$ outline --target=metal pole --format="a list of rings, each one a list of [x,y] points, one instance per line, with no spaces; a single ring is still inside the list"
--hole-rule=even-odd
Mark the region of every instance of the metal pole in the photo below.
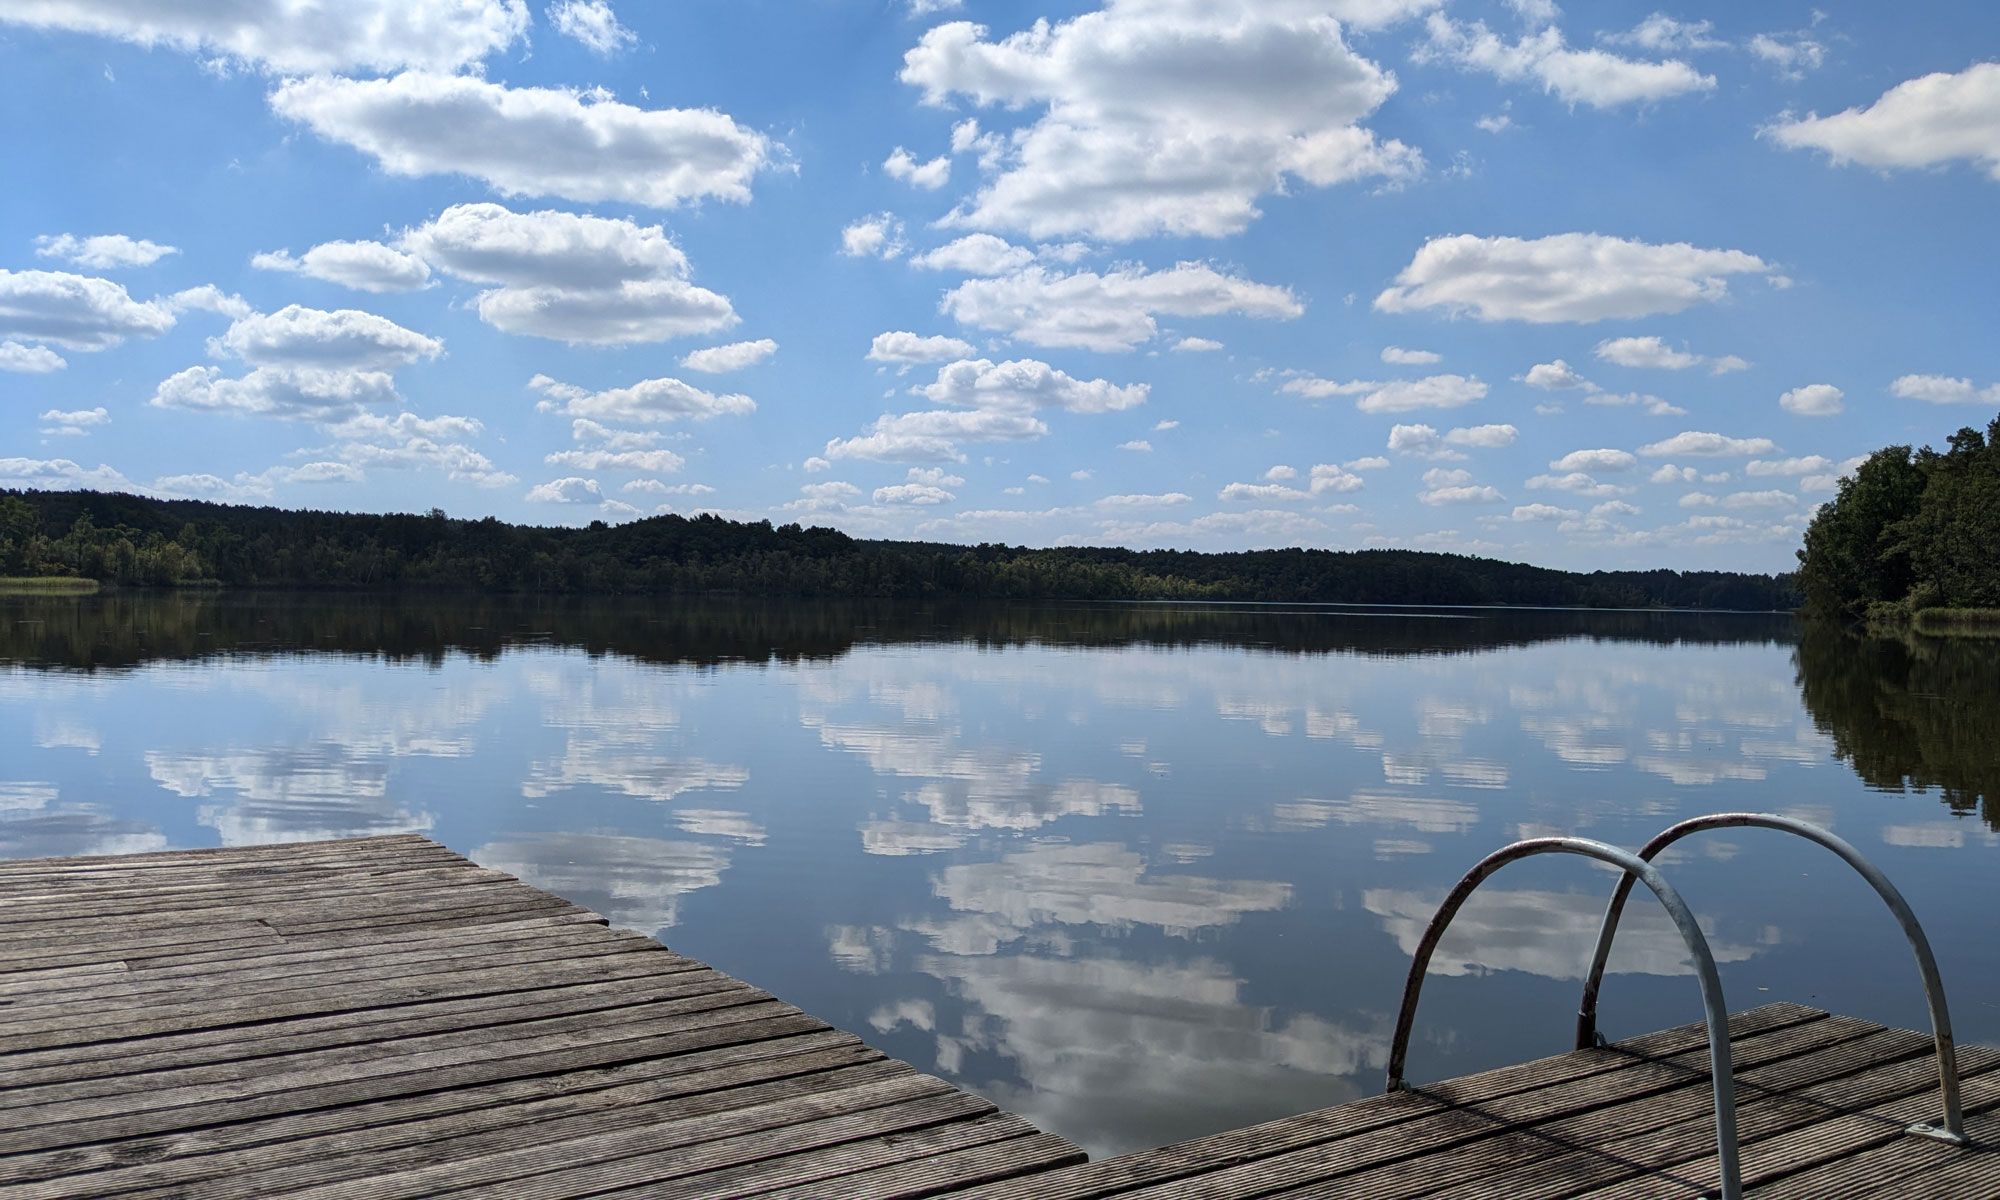
[[[1872,886],[1894,914],[1916,956],[1929,1007],[1939,1068],[1944,1114],[1942,1127],[1921,1123],[1909,1126],[1907,1132],[1965,1146],[1971,1144],[1965,1132],[1953,1036],[1942,982],[1928,941],[1911,908],[1887,877],[1851,845],[1822,827],[1777,814],[1719,813],[1678,822],[1651,839],[1636,854],[1647,863],[1680,838],[1709,829],[1736,827],[1770,828],[1802,837],[1825,847],[1849,864]],[[1597,1043],[1596,1014],[1597,1001],[1611,946],[1634,876],[1628,873],[1620,878],[1605,911],[1579,1008],[1576,1045],[1583,1048]]]
[[[1695,962],[1705,1013],[1708,1034],[1722,1200],[1742,1199],[1727,1008],[1716,966],[1703,934],[1686,904],[1654,866],[1627,851],[1595,840],[1570,837],[1549,837],[1519,841],[1485,857],[1457,883],[1426,928],[1413,957],[1389,1057],[1387,1092],[1406,1090],[1403,1067],[1427,966],[1447,927],[1467,898],[1484,880],[1511,862],[1542,853],[1571,853],[1604,861],[1624,869],[1623,880],[1640,879],[1656,894],[1684,938]]]

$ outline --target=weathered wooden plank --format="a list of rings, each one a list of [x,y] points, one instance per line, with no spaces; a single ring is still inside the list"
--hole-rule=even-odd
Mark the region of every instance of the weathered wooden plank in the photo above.
[[[591,1095],[587,1104],[516,1106],[474,1114],[481,1119],[449,1118],[425,1122],[423,1138],[401,1129],[393,1145],[379,1138],[358,1146],[341,1137],[325,1137],[157,1167],[106,1173],[86,1180],[95,1196],[145,1194],[154,1188],[184,1189],[197,1177],[204,1200],[243,1200],[345,1181],[378,1178],[400,1172],[437,1173],[460,1161],[610,1134],[640,1126],[676,1128],[692,1141],[787,1123],[796,1111],[785,1103],[815,1096],[828,1108],[859,1108],[940,1093],[942,1080],[914,1086],[907,1081],[923,1078],[905,1063],[881,1058],[832,1070],[749,1081],[739,1086],[647,1098],[638,1088]],[[62,1182],[8,1194],[8,1200],[56,1200]]]
[[[899,1163],[862,1170],[828,1179],[759,1193],[766,1200],[853,1200],[859,1196],[875,1200],[911,1200],[982,1183],[1051,1170],[1085,1161],[1085,1154],[1071,1142],[1051,1134],[1038,1133],[956,1150],[947,1150]]]
[[[821,1095],[810,1095],[708,1119],[662,1123],[595,1136],[522,1146],[477,1158],[453,1161],[386,1175],[290,1192],[292,1200],[389,1200],[410,1196],[487,1192],[526,1198],[582,1195],[635,1183],[665,1180],[761,1159],[993,1113],[994,1106],[928,1075],[913,1076]]]
[[[209,1156],[248,1152],[257,1163],[284,1161],[302,1146],[306,1158],[316,1157],[322,1138],[344,1147],[420,1143],[431,1121],[456,1119],[474,1123],[487,1113],[504,1113],[510,1106],[588,1103],[591,1096],[633,1087],[639,1095],[664,1097],[732,1087],[761,1078],[808,1073],[849,1061],[878,1061],[883,1055],[803,1014],[762,1023],[753,1040],[738,1040],[745,1026],[720,1026],[645,1047],[655,1053],[591,1064],[575,1056],[539,1063],[543,1072],[492,1081],[463,1081],[444,1089],[205,1126],[197,1123],[159,1134],[38,1153],[0,1155],[0,1181],[27,1180],[148,1163],[184,1164],[191,1179],[207,1176],[199,1163]]]
[[[0,901],[0,943],[18,940],[22,926],[49,920],[82,920],[119,927],[198,923],[215,911],[361,898],[393,899],[409,893],[454,888],[528,888],[513,877],[472,867],[449,867],[393,872],[327,872],[247,883],[210,881],[191,887],[157,888],[140,885],[111,892],[84,894],[55,892],[36,896],[11,895]]]
[[[968,1193],[986,1200],[1080,1200],[1200,1176],[1444,1113],[1449,1104],[1493,1103],[1509,1096],[1556,1088],[1603,1073],[1627,1070],[1642,1062],[1706,1052],[1706,1025],[1697,1022],[1623,1041],[1603,1050],[1577,1051],[1429,1085],[1420,1091],[1372,1097],[1341,1106],[1060,1171],[1001,1182]],[[1732,1048],[1741,1053],[1752,1039],[1828,1019],[1826,1013],[1796,1005],[1778,1003],[1731,1016]],[[1269,1189],[1285,1185],[1284,1173],[1277,1170]]]
[[[268,861],[283,862],[302,858],[413,852],[453,854],[448,850],[420,834],[392,834],[331,840],[245,846],[163,850],[133,854],[0,860],[0,877],[49,871],[80,872],[103,869],[140,870],[159,865],[208,864]]]
[[[1012,1114],[997,1112],[981,1117],[855,1139],[849,1139],[801,1153],[765,1158],[684,1178],[648,1181],[601,1194],[607,1199],[649,1197],[665,1200],[711,1200],[715,1197],[753,1195],[820,1182],[843,1182],[874,1168],[928,1158],[983,1145],[1022,1142],[1038,1133],[1031,1124]],[[458,1197],[519,1196],[526,1200],[568,1200],[581,1194],[565,1176],[547,1176],[519,1182],[519,1191],[450,1193]],[[634,1162],[619,1165],[628,1179],[668,1170],[679,1176],[680,1163]],[[866,1192],[849,1192],[857,1200],[867,1196]]]
[[[2000,1193],[2000,1119],[1989,1113],[1966,1120],[1967,1132],[1974,1144],[1968,1147],[1952,1147],[1928,1138],[1903,1138],[1848,1161],[1854,1168],[1837,1176],[1824,1177],[1811,1183],[1855,1190],[1819,1192],[1815,1195],[1901,1195],[1925,1197],[1929,1200],[1990,1200]]]

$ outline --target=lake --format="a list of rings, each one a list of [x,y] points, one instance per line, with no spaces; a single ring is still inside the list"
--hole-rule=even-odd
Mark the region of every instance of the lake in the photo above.
[[[1569,832],[1634,848],[1670,821],[1715,810],[1776,810],[1829,826],[1888,871],[1926,923],[1964,1042],[2000,1042],[2000,948],[1988,914],[2000,884],[2000,641],[1864,638],[1771,615],[1335,609],[1186,605],[906,606],[844,603],[535,601],[189,594],[0,599],[0,857],[112,853],[414,831],[646,932],[1104,1155],[1347,1101],[1378,1091],[1409,952],[1448,886],[1485,853],[1520,837]],[[1710,937],[1733,1009],[1785,998],[1905,1027],[1928,1028],[1916,968],[1895,924],[1867,886],[1824,850],[1767,830],[1697,834],[1661,860]],[[1576,857],[1546,856],[1509,867],[1473,897],[1434,961],[1409,1066],[1418,1082],[1567,1050],[1585,961],[1612,873]],[[1602,1028],[1612,1038],[1699,1019],[1700,1000],[1677,935],[1643,889],[1631,907],[1602,997]]]

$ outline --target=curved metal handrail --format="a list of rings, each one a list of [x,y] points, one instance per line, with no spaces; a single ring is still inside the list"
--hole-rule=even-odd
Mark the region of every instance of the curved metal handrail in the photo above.
[[[1861,874],[1892,910],[1916,956],[1930,1008],[1945,1116],[1942,1127],[1921,1123],[1909,1126],[1907,1131],[1961,1145],[1970,1144],[1965,1132],[1953,1037],[1941,980],[1927,938],[1907,902],[1884,874],[1848,843],[1820,826],[1775,814],[1719,813],[1681,821],[1663,830],[1637,852],[1637,858],[1650,863],[1663,850],[1685,836],[1710,829],[1734,827],[1769,828],[1801,836],[1830,850]],[[1596,1012],[1598,994],[1622,910],[1636,876],[1623,874],[1607,905],[1582,996],[1578,1017],[1576,1046],[1583,1049],[1597,1043]]]
[[[1544,837],[1517,842],[1483,858],[1454,887],[1428,925],[1413,956],[1388,1063],[1387,1092],[1406,1090],[1403,1071],[1414,1018],[1428,964],[1447,926],[1478,885],[1510,862],[1542,853],[1571,853],[1596,859],[1623,868],[1622,882],[1638,878],[1656,894],[1686,941],[1696,965],[1707,1025],[1721,1183],[1721,1200],[1742,1200],[1727,1008],[1715,962],[1690,909],[1655,867],[1632,853],[1598,841],[1571,837]]]

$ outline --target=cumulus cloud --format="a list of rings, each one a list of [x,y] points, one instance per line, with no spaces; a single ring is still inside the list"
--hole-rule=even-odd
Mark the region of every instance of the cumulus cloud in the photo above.
[[[335,241],[314,246],[296,259],[286,249],[254,255],[250,264],[257,269],[298,273],[355,289],[378,293],[415,291],[430,285],[430,267],[422,258],[374,241]]]
[[[659,341],[733,326],[738,320],[728,298],[690,283],[688,259],[659,226],[553,211],[517,213],[494,203],[455,205],[403,238],[403,248],[453,275],[476,282],[498,285],[480,293],[474,304],[482,320],[502,331],[571,342],[612,345]]]
[[[639,450],[576,449],[553,452],[545,456],[544,463],[587,471],[621,470],[665,474],[677,473],[686,463],[682,455],[660,448]]]
[[[1709,21],[1683,21],[1655,11],[1628,32],[1600,34],[1600,40],[1613,44],[1630,45],[1660,53],[1687,50],[1724,48],[1729,44],[1713,37],[1713,23]]]
[[[1730,275],[1771,273],[1771,265],[1744,251],[1697,248],[1687,243],[1654,244],[1591,233],[1563,233],[1536,239],[1455,235],[1434,238],[1424,244],[1390,287],[1375,298],[1375,308],[1389,312],[1433,310],[1470,315],[1482,321],[1518,320],[1536,323],[1587,322],[1679,312],[1699,303],[1715,303],[1727,298]]]
[[[883,164],[883,169],[890,177],[924,190],[935,190],[944,186],[949,180],[951,161],[948,156],[939,156],[921,164],[903,147],[898,145]]]
[[[1191,317],[1233,314],[1272,319],[1293,319],[1304,311],[1289,288],[1257,283],[1223,273],[1203,263],[1185,262],[1159,272],[1131,266],[1102,274],[1090,271],[1063,273],[1034,265],[1006,275],[967,280],[945,294],[940,309],[964,325],[997,331],[1040,346],[1076,347],[1100,351],[1125,351],[1151,339],[1158,333],[1156,315]]]
[[[1577,472],[1619,471],[1631,469],[1637,465],[1637,458],[1626,450],[1608,449],[1586,449],[1573,451],[1549,463],[1551,471],[1564,473]]]
[[[1421,155],[1397,141],[1383,141],[1360,125],[1395,89],[1394,77],[1351,51],[1330,8],[1378,18],[1410,12],[1410,5],[1275,3],[1233,8],[1136,0],[1109,0],[1100,10],[989,41],[987,27],[960,20],[933,28],[906,54],[900,78],[937,106],[961,97],[980,107],[1040,110],[1038,118],[999,145],[970,132],[957,149],[979,148],[991,177],[945,221],[974,228],[1023,230],[1036,238],[1078,233],[1115,241],[1157,235],[1222,236],[1239,232],[1259,215],[1256,199],[1298,183],[1320,187],[1366,177],[1405,179],[1421,170]]]
[[[36,237],[35,242],[37,256],[55,258],[93,270],[108,270],[148,266],[167,256],[181,253],[178,248],[120,234],[79,237],[69,233]]]
[[[392,78],[363,80],[321,75],[285,81],[269,97],[273,111],[373,157],[387,173],[403,176],[458,174],[478,178],[505,196],[556,196],[580,202],[620,202],[667,208],[702,199],[748,202],[752,177],[771,162],[774,151],[767,137],[714,110],[645,110],[621,103],[602,93],[546,88],[510,88],[472,76],[410,72]]]
[[[195,3],[134,3],[129,0],[38,0],[0,11],[0,21],[107,37],[147,47],[161,46],[289,74],[356,70],[386,72],[408,67],[448,71],[473,63],[523,37],[531,20],[524,0],[351,0],[313,5],[307,14],[287,5]]]
[[[1495,503],[1504,502],[1505,497],[1494,487],[1473,484],[1471,472],[1461,469],[1434,468],[1425,472],[1423,478],[1424,489],[1416,497],[1424,504],[1433,506]]]
[[[724,373],[747,368],[763,362],[776,353],[779,344],[769,337],[752,341],[743,341],[696,350],[683,357],[681,364],[684,368],[710,373]]]
[[[1376,391],[1384,386],[1381,382],[1369,380],[1335,381],[1321,378],[1306,372],[1296,371],[1276,372],[1284,380],[1278,387],[1279,392],[1317,399],[1338,395],[1350,395]],[[1270,373],[1260,372],[1254,377],[1260,379],[1270,378]]]
[[[534,502],[569,504],[597,504],[605,498],[596,480],[579,477],[566,477],[533,486],[525,495],[525,499]]]
[[[1776,452],[1777,446],[1768,438],[1736,438],[1710,432],[1686,431],[1667,439],[1640,447],[1637,454],[1647,457],[1691,456],[1716,457],[1764,455]]]
[[[1912,399],[1934,404],[2000,404],[2000,382],[1978,389],[1970,379],[1936,375],[1908,374],[1895,379],[1890,386],[1890,393],[1900,399]]]
[[[1818,417],[1837,415],[1844,411],[1844,393],[1839,387],[1822,383],[1805,385],[1782,393],[1779,399],[1780,406],[1786,411],[1796,415]]]
[[[856,458],[887,462],[960,462],[966,458],[958,447],[960,442],[1033,441],[1045,436],[1049,430],[1043,421],[1022,413],[940,409],[882,416],[854,438],[829,440],[824,456],[830,460]]]
[[[1154,451],[1151,442],[1143,439],[1135,439],[1118,444],[1117,449],[1133,452],[1148,453]]]
[[[955,361],[941,368],[935,382],[911,389],[940,405],[1022,411],[1052,407],[1080,413],[1096,413],[1126,410],[1144,403],[1150,390],[1147,384],[1116,385],[1105,379],[1079,380],[1039,360],[1025,359],[998,363],[979,359]]]
[[[30,346],[9,340],[0,342],[0,370],[25,373],[45,373],[63,369],[67,366],[66,360],[45,346]]]
[[[1541,503],[1535,503],[1515,507],[1512,511],[1510,519],[1516,522],[1552,521],[1576,518],[1580,515],[1579,511]]]
[[[1380,352],[1382,362],[1403,365],[1432,365],[1442,360],[1442,355],[1433,351],[1401,348],[1394,346],[1387,346]]]
[[[1176,352],[1212,352],[1224,349],[1224,344],[1216,340],[1188,335],[1179,339],[1169,346],[1170,350]]]
[[[952,502],[957,498],[954,494],[937,485],[917,482],[875,488],[871,498],[876,504],[920,506],[932,506]]]
[[[1829,472],[1835,465],[1831,460],[1818,455],[1776,460],[1753,460],[1745,465],[1745,473],[1752,476],[1799,476]]]
[[[909,259],[912,265],[928,269],[949,270],[971,275],[988,276],[1005,274],[1022,269],[1035,261],[1035,253],[989,233],[973,233]]]
[[[1518,437],[1518,428],[1511,424],[1487,424],[1478,426],[1455,428],[1445,435],[1445,440],[1454,445],[1482,448],[1501,448],[1512,444]]]
[[[1819,69],[1825,62],[1826,46],[1803,33],[1760,34],[1754,35],[1745,46],[1754,57],[1772,65],[1784,76],[1794,79],[1802,79],[1805,72]]]
[[[874,361],[907,365],[971,358],[977,354],[977,348],[963,340],[942,335],[922,336],[906,331],[891,331],[877,334],[866,357]]]
[[[1599,390],[1594,385],[1585,391],[1584,403],[1596,406],[1613,407],[1643,407],[1649,416],[1685,416],[1687,410],[1672,404],[1655,395],[1638,393],[1612,393]]]
[[[41,460],[18,457],[0,457],[0,486],[54,490],[90,489],[108,491],[140,491],[144,490],[110,466],[100,464],[97,468],[84,468],[74,461],[62,458]]]
[[[1652,103],[1715,89],[1716,80],[1681,60],[1647,61],[1631,59],[1599,49],[1570,48],[1560,30],[1550,25],[1509,41],[1489,29],[1483,22],[1459,23],[1435,13],[1427,20],[1427,41],[1418,48],[1418,61],[1447,61],[1463,69],[1487,73],[1504,82],[1539,84],[1544,91],[1571,105],[1581,103],[1600,108]]]
[[[1192,503],[1192,496],[1181,491],[1159,494],[1121,494],[1104,496],[1095,502],[1098,508],[1110,510],[1132,510],[1171,507]]]
[[[52,409],[39,414],[38,420],[45,423],[39,431],[46,436],[87,436],[90,430],[110,423],[110,414],[104,407],[98,406],[91,409],[68,411]]]
[[[1464,460],[1467,456],[1451,448],[1435,428],[1427,424],[1397,424],[1391,428],[1386,447],[1393,452],[1425,458],[1448,460]]]
[[[1572,368],[1565,360],[1558,358],[1550,362],[1535,364],[1524,375],[1516,377],[1519,381],[1543,390],[1581,389],[1588,391],[1597,391],[1597,386]]]
[[[1538,475],[1528,479],[1525,485],[1531,489],[1565,491],[1589,497],[1608,497],[1626,494],[1630,489],[1602,482],[1586,472],[1572,471],[1567,473]]]
[[[0,268],[0,338],[49,343],[76,351],[97,351],[117,346],[130,337],[152,337],[164,333],[176,323],[173,305],[161,300],[135,301],[121,284],[105,279],[60,272],[33,270],[18,272]]]
[[[1993,178],[2000,181],[2000,62],[1981,62],[1955,74],[1939,72],[1909,80],[1892,87],[1867,108],[1851,108],[1831,116],[1781,120],[1762,132],[1783,147],[1821,149],[1836,163],[1853,163],[1880,168],[1919,168],[1962,159],[1978,164]]]
[[[1381,385],[1355,402],[1359,411],[1371,413],[1399,413],[1432,408],[1452,408],[1461,407],[1484,397],[1489,387],[1477,378],[1449,374],[1426,377],[1422,379],[1393,381]]]
[[[903,239],[904,226],[901,220],[888,213],[877,213],[856,220],[842,229],[841,236],[841,253],[850,257],[894,259],[905,252],[907,245]]]
[[[1626,367],[1680,370],[1703,364],[1709,365],[1711,375],[1747,369],[1752,364],[1734,354],[1712,358],[1669,347],[1661,336],[1622,336],[1602,341],[1595,347],[1595,354],[1599,359]]]
[[[619,22],[609,3],[604,0],[558,0],[545,11],[548,19],[557,32],[575,40],[596,54],[607,57],[635,44],[638,36]]]
[[[722,415],[743,415],[755,411],[755,402],[745,394],[713,394],[671,377],[650,378],[625,387],[594,391],[538,374],[530,379],[529,386],[549,397],[537,403],[538,411],[596,420],[611,420],[638,423],[663,423],[686,418],[700,420]]]
[[[149,404],[161,408],[328,423],[356,417],[371,407],[399,403],[392,372],[402,367],[440,356],[443,343],[375,314],[353,309],[323,310],[291,305],[272,313],[249,313],[235,320],[224,334],[209,341],[210,353],[237,357],[253,368],[242,377],[227,377],[217,366],[192,366],[169,377],[157,386]]]

